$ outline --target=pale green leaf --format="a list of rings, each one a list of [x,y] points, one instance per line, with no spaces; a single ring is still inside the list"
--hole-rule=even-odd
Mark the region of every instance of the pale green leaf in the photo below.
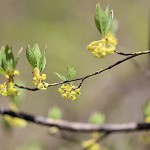
[[[107,19],[107,23],[105,31],[105,35],[106,34],[110,31],[112,30],[113,18],[113,11],[108,15]]]
[[[23,49],[22,47],[19,51],[17,56],[15,60],[15,69],[17,65],[19,60],[19,57]]]
[[[72,80],[76,75],[76,67],[74,66],[68,66],[67,69],[67,80]]]
[[[33,68],[37,67],[37,61],[35,56],[34,53],[33,53],[31,48],[30,47],[29,45],[26,50],[26,55],[27,59],[31,66]]]
[[[8,66],[8,69],[15,69],[14,55],[13,55],[12,51],[12,47],[6,46],[5,48],[6,58]]]
[[[65,77],[62,75],[56,72],[55,74],[63,81],[66,81],[67,80],[66,77]]]
[[[107,6],[105,10],[105,13],[108,18],[109,15],[109,6]]]
[[[46,64],[45,51],[44,49],[44,53],[45,54],[41,55],[41,57],[38,64],[38,69],[39,67],[40,72],[45,68]]]
[[[34,44],[36,45],[32,48],[32,52],[33,52],[35,57],[37,61],[37,65],[39,65],[39,62],[42,56],[40,49],[38,45],[39,44]],[[37,66],[38,68],[40,67],[38,66]]]
[[[12,52],[12,48],[7,46],[6,47],[2,47],[1,49],[0,56],[1,61],[0,62],[1,68],[5,71],[12,69],[16,68],[15,67],[14,56]]]
[[[105,12],[102,8],[99,3],[96,5],[95,17],[94,15],[95,23],[97,28],[103,37],[105,35],[105,31],[107,23],[107,17]]]

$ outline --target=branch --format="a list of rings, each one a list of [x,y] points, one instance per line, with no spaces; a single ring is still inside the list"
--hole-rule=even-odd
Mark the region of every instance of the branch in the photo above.
[[[71,82],[76,81],[81,81],[78,87],[81,87],[82,84],[86,79],[96,75],[101,74],[101,73],[110,69],[116,66],[117,66],[122,63],[128,60],[141,55],[148,54],[150,53],[150,50],[145,50],[147,51],[140,52],[130,53],[130,54],[119,52],[116,51],[117,54],[123,55],[127,56],[127,57],[123,59],[118,61],[111,65],[105,68],[90,74],[83,77],[80,77],[69,81],[65,81],[56,83],[49,84],[49,85],[48,87],[60,85],[62,84]],[[15,84],[15,86],[21,89],[27,89],[25,90],[36,91],[40,89],[36,88],[30,88],[18,85],[19,84]]]
[[[139,54],[143,55],[141,54],[148,54],[150,50],[146,50],[148,51],[142,51],[131,53],[127,53],[116,51],[114,52],[120,55],[127,56],[135,55]]]
[[[30,122],[41,125],[51,127],[56,127],[62,130],[74,132],[86,133],[90,133],[96,131],[104,133],[109,133],[132,132],[137,131],[150,130],[150,123],[144,123],[146,122],[140,123],[131,122],[133,123],[112,124],[109,124],[97,125],[86,123],[75,122],[71,122],[63,120],[58,120],[47,118],[45,118],[41,116],[37,116],[31,115],[24,113],[20,112],[16,112],[6,109],[0,107],[0,114],[3,115],[8,115],[12,117],[15,117],[23,119],[29,122]]]

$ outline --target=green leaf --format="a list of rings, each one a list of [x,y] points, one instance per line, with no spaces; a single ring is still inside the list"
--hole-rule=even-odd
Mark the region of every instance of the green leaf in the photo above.
[[[96,113],[93,113],[89,119],[89,122],[95,124],[103,124],[105,121],[105,117],[102,113],[98,112],[94,112]]]
[[[110,30],[111,32],[112,26],[113,16],[113,12],[111,13],[110,14],[109,7],[108,5],[105,11],[104,11],[100,5],[99,2],[96,6],[95,16],[94,17],[96,26],[102,36],[105,36]]]
[[[30,46],[28,45],[27,49],[26,50],[26,55],[27,59],[31,66],[33,68],[37,67],[37,61],[35,56]]]
[[[105,35],[106,34],[110,31],[112,30],[113,18],[113,11],[111,11],[110,15],[109,13],[107,19],[107,23],[105,31]]]
[[[62,75],[56,72],[55,73],[62,81],[66,81],[67,80],[66,77],[65,77]]]
[[[109,15],[109,6],[107,6],[105,10],[105,13],[108,18]]]
[[[41,56],[40,60],[39,61],[39,66],[38,64],[40,72],[44,69],[46,64],[46,60],[45,56]]]
[[[39,48],[38,44],[34,44],[36,45],[32,48],[32,52],[33,52],[35,57],[37,61],[37,66],[39,69],[39,63],[42,56],[41,52]]]
[[[105,31],[107,23],[107,17],[104,10],[102,8],[99,3],[96,5],[96,7],[95,18],[94,16],[96,26],[102,36],[106,35],[105,34]]]
[[[74,66],[69,66],[68,64],[67,71],[67,80],[72,80],[76,75],[76,67]]]
[[[1,49],[0,56],[1,61],[0,62],[1,68],[5,71],[12,69],[16,69],[15,68],[14,56],[12,52],[12,48],[7,46],[6,47],[2,47]]]
[[[10,47],[6,46],[5,49],[6,55],[6,59],[8,63],[8,68],[11,69],[15,69],[14,55],[13,55],[12,51],[12,47]]]
[[[19,57],[23,49],[22,47],[19,51],[17,56],[14,62],[15,62],[15,69],[17,65],[19,60]]]
[[[49,109],[48,114],[49,119],[50,118],[57,119],[61,119],[62,118],[62,114],[61,110],[57,107],[52,107],[54,108]]]

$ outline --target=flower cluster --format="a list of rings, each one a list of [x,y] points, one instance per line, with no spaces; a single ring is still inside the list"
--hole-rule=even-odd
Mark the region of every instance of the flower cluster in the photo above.
[[[34,68],[33,73],[34,78],[33,76],[33,82],[37,87],[38,89],[42,90],[46,90],[48,86],[48,83],[44,82],[45,79],[46,81],[46,74],[44,74],[40,75],[39,70],[38,68]]]
[[[13,79],[15,75],[19,75],[19,71],[17,70],[8,70],[5,75],[5,76],[8,80],[8,81],[2,84],[0,84],[0,94],[4,96],[17,96],[19,93],[17,89],[15,88],[14,81]]]
[[[0,84],[0,94],[4,96],[17,96],[19,93],[17,89],[15,87],[13,82],[6,82],[8,83]]]
[[[91,140],[84,141],[83,140],[82,145],[86,150],[88,147],[88,150],[100,150],[101,149],[99,144],[97,143],[96,143],[94,139],[89,139]]]
[[[91,43],[87,46],[87,49],[91,51],[93,55],[94,56],[100,58],[101,58],[110,54],[114,53],[114,52],[116,48],[117,43],[117,39],[113,36],[115,35],[113,35],[109,33],[109,35],[108,33],[105,37],[98,41],[95,41]]]
[[[62,96],[65,100],[66,99],[76,100],[81,93],[80,92],[80,88],[79,88],[76,86],[74,86],[70,83],[66,84],[63,84],[58,90],[58,91]]]

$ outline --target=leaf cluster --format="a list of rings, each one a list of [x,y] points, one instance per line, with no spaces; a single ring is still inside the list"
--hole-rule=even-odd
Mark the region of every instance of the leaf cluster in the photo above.
[[[101,35],[104,36],[109,32],[112,30],[113,15],[113,11],[110,12],[109,7],[106,8],[106,10],[102,10],[104,9],[100,6],[99,2],[96,6],[96,9],[94,18],[96,26]]]
[[[36,44],[35,45],[32,49],[29,44],[26,50],[26,56],[29,63],[33,69],[37,67],[40,71],[40,72],[44,69],[46,64],[45,51],[44,52],[42,56],[39,46]]]
[[[17,57],[16,58],[15,60],[12,50],[12,47],[6,46],[4,48],[4,45],[1,49],[0,54],[0,73],[4,75],[5,75],[8,70],[14,70],[16,67],[18,63],[19,57],[19,53],[21,52],[19,52]]]

